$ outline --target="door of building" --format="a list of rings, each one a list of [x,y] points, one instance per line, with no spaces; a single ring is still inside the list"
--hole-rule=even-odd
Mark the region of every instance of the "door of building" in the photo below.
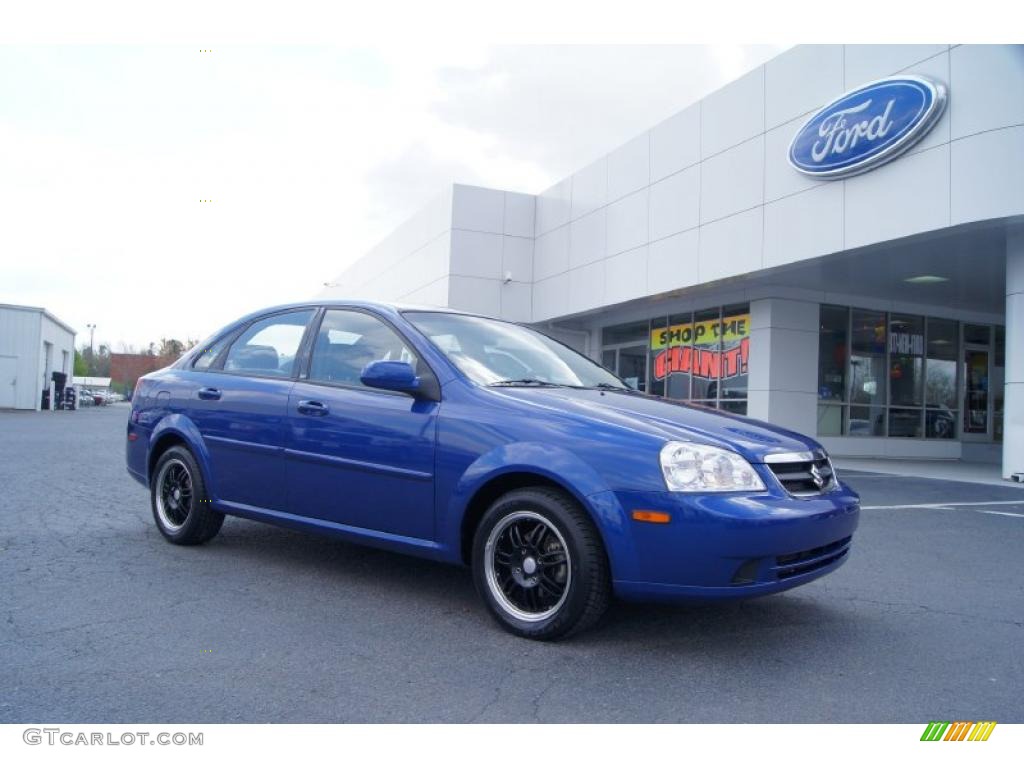
[[[16,385],[18,358],[13,356],[0,356],[0,408],[14,408],[16,404]]]

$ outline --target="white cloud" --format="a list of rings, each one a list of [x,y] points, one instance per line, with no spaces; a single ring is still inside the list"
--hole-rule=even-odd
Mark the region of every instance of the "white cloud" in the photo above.
[[[483,47],[449,45],[442,48],[217,48],[211,55],[183,47],[0,49],[0,301],[42,305],[83,331],[87,322],[97,323],[97,340],[142,345],[163,336],[203,336],[253,308],[308,296],[453,180],[536,192],[763,60],[773,51],[765,48],[630,47]]]

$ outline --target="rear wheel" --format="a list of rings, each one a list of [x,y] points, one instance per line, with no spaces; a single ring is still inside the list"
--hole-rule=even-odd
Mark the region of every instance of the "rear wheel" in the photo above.
[[[175,544],[188,545],[201,544],[214,537],[223,525],[224,515],[211,509],[204,481],[197,463],[189,450],[181,446],[173,446],[163,453],[157,462],[151,483],[151,500],[154,518],[158,528],[164,537]]]
[[[499,498],[485,514],[476,531],[473,548],[473,573],[477,588],[491,613],[505,629],[523,637],[542,640],[558,639],[593,626],[605,613],[610,600],[611,582],[607,559],[599,534],[588,516],[571,497],[555,489],[536,487],[513,491]]]

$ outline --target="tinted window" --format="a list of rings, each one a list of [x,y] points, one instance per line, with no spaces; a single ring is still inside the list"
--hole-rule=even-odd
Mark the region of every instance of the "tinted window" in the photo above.
[[[255,322],[235,340],[228,352],[223,367],[225,371],[275,377],[288,377],[292,375],[293,367],[305,329],[314,313],[312,308],[270,316]]]
[[[414,369],[418,369],[418,359],[395,331],[383,321],[365,313],[346,310],[330,310],[325,313],[314,344],[309,377],[312,381],[335,383],[361,387],[360,375],[367,364],[376,361],[400,361],[410,363]]]

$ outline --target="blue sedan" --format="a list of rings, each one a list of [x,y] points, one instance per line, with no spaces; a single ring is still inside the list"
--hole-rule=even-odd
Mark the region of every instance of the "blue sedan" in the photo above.
[[[137,382],[127,429],[127,464],[129,473],[149,488],[155,524],[166,539],[178,545],[202,544],[217,534],[227,514],[328,535],[468,567],[490,613],[510,632],[533,639],[557,639],[591,626],[602,617],[613,595],[638,600],[731,599],[779,592],[823,576],[846,562],[859,514],[859,497],[837,477],[823,448],[812,439],[774,426],[637,392],[597,363],[530,327],[446,310],[408,309],[364,302],[321,302],[269,308],[233,323],[175,363]]]

